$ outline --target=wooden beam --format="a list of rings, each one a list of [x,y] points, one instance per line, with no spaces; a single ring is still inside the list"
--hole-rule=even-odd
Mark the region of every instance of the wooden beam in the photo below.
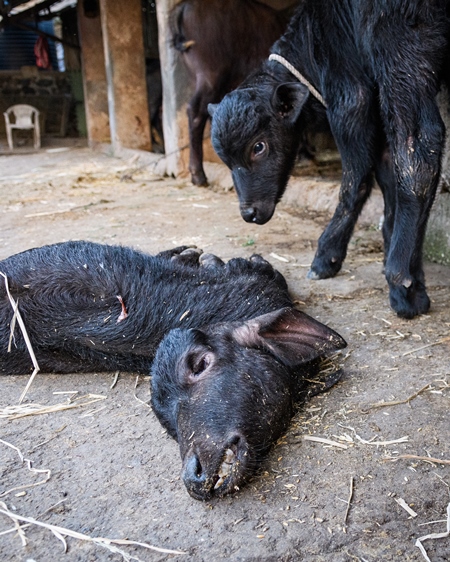
[[[60,43],[68,47],[78,50],[80,50],[80,46],[69,42],[60,38],[56,36],[43,31],[35,27],[23,23],[15,22],[10,24],[18,28],[33,32],[39,35]]]

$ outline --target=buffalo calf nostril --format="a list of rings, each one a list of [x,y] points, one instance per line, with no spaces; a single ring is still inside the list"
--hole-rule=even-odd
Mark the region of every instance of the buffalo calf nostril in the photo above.
[[[252,207],[247,207],[249,208],[242,209],[241,214],[243,218],[246,222],[254,222],[257,214],[256,209]]]
[[[195,472],[195,474],[199,479],[202,475],[202,467],[198,459],[196,459]]]
[[[199,482],[205,479],[202,465],[197,455],[193,453],[186,463],[183,478],[192,482]]]

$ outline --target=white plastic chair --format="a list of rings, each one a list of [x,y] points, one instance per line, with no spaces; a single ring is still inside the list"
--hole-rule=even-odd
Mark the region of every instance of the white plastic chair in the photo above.
[[[36,149],[40,148],[41,142],[39,120],[39,111],[33,106],[25,104],[18,104],[10,107],[4,112],[8,145],[11,150],[13,150],[13,135],[12,133],[13,129],[21,129],[19,130],[33,129],[34,133],[34,148]],[[11,118],[14,114],[14,122],[12,122]]]

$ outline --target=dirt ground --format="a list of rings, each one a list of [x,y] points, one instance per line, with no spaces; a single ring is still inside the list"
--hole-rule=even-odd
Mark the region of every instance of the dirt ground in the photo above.
[[[240,218],[235,194],[218,188],[194,188],[188,180],[160,179],[135,159],[121,160],[80,148],[65,151],[0,157],[1,224],[0,229],[0,259],[30,247],[72,239],[125,244],[153,253],[181,244],[192,244],[226,258],[261,253],[284,274],[300,307],[343,334],[349,345],[339,359],[345,371],[341,382],[328,392],[301,406],[286,435],[277,443],[260,473],[236,495],[202,504],[188,495],[179,477],[181,465],[177,444],[165,434],[149,407],[149,386],[147,378],[122,373],[114,387],[112,374],[70,375],[36,375],[25,402],[48,405],[86,402],[86,395],[100,396],[99,401],[67,410],[0,421],[0,509],[94,537],[131,540],[185,553],[168,554],[128,545],[114,545],[134,560],[282,562],[421,561],[426,559],[415,545],[417,537],[445,531],[450,492],[449,352],[450,342],[450,268],[427,263],[426,274],[433,309],[428,315],[409,321],[398,319],[389,308],[387,288],[382,272],[381,234],[374,225],[360,225],[352,240],[343,270],[334,280],[308,281],[305,276],[327,215],[281,203],[273,219],[265,226],[248,225]],[[0,512],[0,561],[112,561],[123,559],[100,545],[68,537],[66,555],[61,541],[47,529],[33,525],[23,528],[28,543],[23,547],[18,532],[3,533],[15,527],[12,520]],[[0,409],[17,404],[28,378],[12,375],[1,379]],[[424,541],[431,562],[450,560],[450,537]],[[30,473],[19,452],[37,469],[50,472]],[[447,463],[430,462],[401,455],[439,458]],[[333,444],[313,441],[304,437],[329,439]],[[379,407],[380,402],[404,401]]]

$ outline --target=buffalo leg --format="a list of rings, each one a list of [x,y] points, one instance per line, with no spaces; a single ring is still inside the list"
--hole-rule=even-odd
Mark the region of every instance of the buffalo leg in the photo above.
[[[308,275],[309,279],[321,279],[335,276],[339,271],[345,258],[348,244],[353,232],[358,217],[371,192],[373,185],[373,156],[369,148],[375,143],[376,133],[376,127],[373,121],[371,108],[372,96],[367,90],[365,97],[362,93],[362,87],[356,83],[354,90],[354,103],[348,107],[338,107],[330,113],[330,123],[335,140],[341,155],[342,163],[342,179],[338,206],[330,222],[320,237],[318,243],[318,247]],[[350,121],[352,126],[348,127]]]
[[[425,287],[422,259],[422,247],[429,213],[435,196],[440,174],[440,161],[444,131],[438,109],[434,100],[430,100],[426,113],[433,117],[424,123],[418,115],[412,127],[399,127],[396,132],[397,137],[393,146],[394,161],[399,163],[395,170],[397,179],[395,213],[388,255],[386,257],[385,275],[389,285],[391,306],[400,317],[410,318],[428,311],[430,303]],[[421,99],[421,111],[427,103]]]
[[[207,186],[208,182],[203,167],[203,137],[205,126],[209,116],[207,109],[208,103],[215,101],[211,91],[203,82],[197,82],[196,91],[189,103],[187,111],[189,124],[190,153],[189,162],[189,170],[191,174],[192,183],[199,186]]]
[[[378,184],[383,194],[384,202],[384,219],[382,229],[384,244],[384,263],[389,253],[394,224],[396,201],[396,181],[390,148],[386,146],[376,164],[375,171],[375,176]]]
[[[440,175],[441,157],[445,136],[445,131],[435,99],[438,88],[438,67],[433,68],[433,64],[439,65],[441,45],[434,46],[427,43],[427,37],[422,37],[414,29],[405,41],[391,45],[395,37],[390,37],[390,44],[386,45],[385,37],[379,37],[380,50],[385,49],[382,59],[385,65],[379,72],[386,78],[380,81],[380,109],[392,154],[396,186],[394,194],[388,194],[394,214],[388,251],[385,263],[385,274],[389,286],[391,306],[400,317],[409,318],[428,312],[430,303],[425,286],[422,251],[426,227],[431,207],[435,197]],[[417,56],[416,67],[421,69],[421,74],[408,73],[408,83],[403,82],[407,70],[404,66],[411,52]],[[420,65],[422,59],[428,61],[427,65]]]

